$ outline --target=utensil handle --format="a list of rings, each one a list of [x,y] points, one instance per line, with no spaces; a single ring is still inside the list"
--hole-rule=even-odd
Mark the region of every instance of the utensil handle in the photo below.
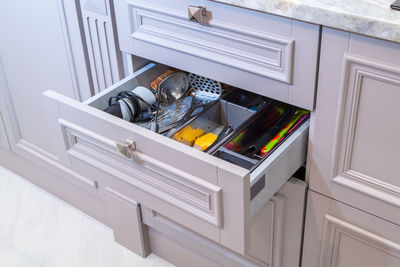
[[[158,85],[161,83],[164,78],[166,78],[166,77],[176,71],[172,69],[170,69],[163,73],[151,82],[150,85],[153,90],[157,90],[158,89]]]

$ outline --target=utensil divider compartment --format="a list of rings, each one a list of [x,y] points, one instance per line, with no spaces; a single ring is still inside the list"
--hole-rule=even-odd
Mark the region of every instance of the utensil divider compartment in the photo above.
[[[248,248],[248,226],[250,219],[285,183],[305,161],[308,132],[308,120],[299,127],[270,155],[252,171],[246,169],[201,151],[197,150],[171,139],[109,114],[103,111],[108,105],[108,99],[119,92],[133,89],[137,86],[149,87],[149,83],[169,68],[158,63],[152,63],[97,95],[81,103],[51,91],[44,92],[48,104],[58,109],[50,117],[54,132],[55,144],[58,150],[58,157],[61,163],[78,172],[87,172],[84,168],[91,168],[103,172],[107,179],[104,183],[123,195],[130,196],[136,201],[177,221],[188,228],[212,240],[241,254],[245,253]],[[244,121],[252,118],[257,112],[222,99],[214,109],[219,109],[220,113],[216,112],[214,122],[223,124],[228,123],[237,127]],[[130,159],[118,154],[116,147],[116,141],[125,142],[129,138],[134,144]],[[72,165],[71,157],[87,164]]]
[[[227,128],[230,131],[225,135],[218,136],[217,140],[204,151],[211,155],[220,145],[224,143],[226,139],[230,137],[234,130],[240,126],[252,117],[256,112],[256,111],[249,109],[225,100],[226,99],[220,99],[218,102],[206,110],[193,120],[191,120],[179,127],[176,131],[178,133],[187,126],[204,130],[205,133],[209,133],[218,128],[221,127]]]

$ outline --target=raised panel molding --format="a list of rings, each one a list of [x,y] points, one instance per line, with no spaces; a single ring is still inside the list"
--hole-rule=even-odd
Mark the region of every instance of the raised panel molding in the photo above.
[[[131,37],[136,40],[140,40],[189,54],[215,62],[287,83],[292,83],[292,79],[294,44],[294,39],[270,35],[249,29],[232,26],[219,21],[211,21],[211,27],[204,28],[203,26],[188,21],[187,17],[183,16],[150,4],[143,5],[133,1],[127,1],[129,7],[129,11],[131,22]],[[212,37],[221,41],[208,41],[207,39]],[[179,32],[188,32],[184,36]],[[202,35],[206,38],[197,37]]]
[[[270,199],[268,203],[266,208],[272,209],[270,220],[270,226],[268,230],[270,234],[270,237],[268,250],[269,258],[269,262],[264,262],[267,266],[272,267],[277,267],[281,266],[281,258],[283,254],[283,238],[285,214],[285,196],[277,194]],[[250,259],[257,260],[251,253],[251,247],[247,254]],[[257,234],[257,232],[253,232],[253,234]]]
[[[342,186],[355,190],[372,197],[400,207],[400,187],[381,180],[377,177],[372,177],[366,174],[351,169],[351,159],[352,157],[359,103],[363,79],[368,78],[385,83],[393,84],[400,87],[400,69],[393,66],[374,61],[361,57],[345,54],[342,75],[342,83],[338,108],[338,119],[335,127],[336,131],[335,136],[335,149],[333,153],[332,172],[331,176],[333,182]]]
[[[142,208],[143,219],[145,223],[156,230],[166,235],[170,239],[180,244],[184,247],[192,250],[197,254],[202,254],[200,256],[208,259],[218,266],[258,266],[279,267],[282,263],[281,258],[283,254],[283,236],[284,218],[286,197],[277,193],[263,208],[271,210],[270,215],[267,219],[270,221],[261,220],[264,224],[264,228],[256,227],[252,230],[250,238],[257,238],[260,233],[260,228],[269,232],[269,240],[265,240],[267,245],[266,247],[264,243],[262,247],[250,247],[249,251],[243,256],[232,252],[232,251],[218,245],[179,225],[175,221],[145,207]],[[261,260],[262,256],[254,253],[258,253],[263,250],[268,250],[268,257],[267,261]]]
[[[348,237],[373,248],[396,257],[400,259],[400,245],[387,239],[353,225],[330,215],[325,215],[325,219],[324,232],[319,267],[333,267],[337,266],[337,263],[339,248],[341,244],[341,239],[344,235]]]
[[[93,85],[90,80],[91,79],[89,71],[88,60],[88,55],[86,50],[84,47],[85,40],[82,34],[82,27],[79,15],[78,8],[79,5],[78,0],[57,0],[59,9],[60,19],[64,37],[65,46],[69,64],[70,71],[74,94],[74,98],[79,101],[83,101],[91,96],[93,92]]]
[[[72,171],[59,163],[57,157],[23,138],[20,129],[10,92],[4,71],[2,62],[0,58],[0,99],[1,105],[4,109],[2,111],[3,120],[7,133],[10,147],[13,152],[29,160],[38,164],[53,173],[57,173],[62,176],[66,175],[74,180],[66,180],[89,189],[97,189],[97,183]]]
[[[152,159],[153,164],[146,162],[142,162],[141,159],[147,157],[136,151],[137,157],[134,162],[124,158],[117,152],[115,142],[67,121],[59,118],[59,123],[63,133],[66,150],[69,155],[92,165],[107,172],[123,181],[171,204],[217,227],[222,228],[222,192],[221,188],[205,182],[184,172],[176,171],[170,166],[163,166],[165,164]]]
[[[123,58],[118,45],[112,10],[112,3],[108,0],[95,1],[91,0],[84,1],[81,1],[81,8],[82,20],[86,42],[86,46],[88,53],[92,80],[95,94],[105,89],[118,81],[124,77],[123,70]]]

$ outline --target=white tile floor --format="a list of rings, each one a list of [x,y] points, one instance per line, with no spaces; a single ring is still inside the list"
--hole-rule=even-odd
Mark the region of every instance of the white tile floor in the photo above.
[[[6,169],[0,166],[0,267],[7,267],[48,267],[62,266],[69,267],[81,266],[86,267],[99,267],[103,266],[112,267],[144,266],[148,267],[152,266],[157,267],[174,266],[152,254],[145,260],[114,242],[111,229],[93,219]]]

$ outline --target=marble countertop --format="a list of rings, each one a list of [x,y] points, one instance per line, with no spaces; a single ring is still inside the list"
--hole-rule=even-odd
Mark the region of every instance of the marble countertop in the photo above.
[[[242,7],[282,16],[348,31],[397,42],[400,42],[400,11],[390,9],[390,5],[395,0],[212,0],[214,1]]]

